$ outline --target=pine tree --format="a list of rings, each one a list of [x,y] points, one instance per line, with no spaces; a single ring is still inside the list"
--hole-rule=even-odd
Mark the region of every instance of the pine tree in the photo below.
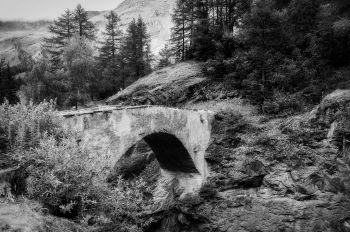
[[[162,68],[166,67],[172,64],[171,61],[172,56],[172,52],[168,44],[165,45],[165,46],[159,53],[160,58],[157,66],[159,69]]]
[[[235,28],[239,26],[243,16],[249,10],[251,0],[178,0],[172,16],[173,24],[171,40],[173,52],[177,60],[182,60],[194,58],[204,60],[214,56],[214,50],[216,50],[215,43],[221,44],[227,42],[227,38],[231,38]],[[232,54],[232,52],[224,51],[227,54]]]
[[[6,98],[9,102],[9,103],[13,104],[18,100],[16,94],[17,91],[19,86],[12,73],[9,63],[6,64],[6,60],[4,58],[0,59],[0,103],[2,103]]]
[[[152,64],[154,61],[154,56],[151,51],[151,45],[149,41],[148,41],[145,46],[145,50],[144,59],[145,66],[144,75],[146,75],[152,72]]]
[[[74,11],[74,23],[75,29],[77,33],[80,37],[84,37],[88,39],[93,40],[95,39],[95,25],[89,20],[88,16],[88,12],[79,4],[78,4]]]
[[[49,26],[49,31],[53,36],[44,39],[44,43],[43,48],[48,53],[51,65],[52,70],[57,70],[62,68],[62,56],[64,47],[68,42],[75,32],[75,27],[73,21],[74,21],[73,14],[68,8],[63,15],[56,20],[54,20],[53,24]]]
[[[290,31],[290,36],[297,44],[299,48],[302,45],[306,46],[309,45],[304,43],[307,37],[306,34],[311,32],[315,29],[317,22],[317,15],[319,11],[320,4],[318,0],[292,0],[289,5],[287,9],[287,21],[289,25],[288,27]]]
[[[80,37],[85,37],[92,40],[95,38],[95,27],[93,23],[89,21],[87,11],[79,4],[73,12],[68,9],[56,20],[49,27],[49,32],[51,33],[51,37],[45,38],[43,47],[46,53],[48,54],[52,71],[56,71],[63,68],[63,64],[62,57],[65,46],[66,46],[71,38],[77,33]]]
[[[106,64],[110,62],[108,61],[114,60],[117,56],[118,52],[120,49],[121,40],[122,36],[122,32],[120,29],[120,18],[112,11],[106,16],[107,23],[105,27],[105,31],[103,32],[104,40],[102,41],[102,45],[100,49],[100,60]]]
[[[120,54],[122,38],[122,32],[120,29],[120,18],[112,10],[106,17],[107,22],[103,34],[104,37],[101,43],[99,59],[100,65],[103,69],[103,76],[104,80],[102,88],[103,88],[104,95],[108,94],[112,94],[116,92],[123,85],[123,81],[121,79],[121,59]]]
[[[171,40],[172,45],[176,59],[183,61],[185,60],[189,49],[191,44],[191,30],[193,29],[191,26],[192,22],[194,22],[193,13],[188,7],[188,1],[184,0],[177,0],[176,6],[172,15],[172,20],[175,26],[170,30],[172,31]]]
[[[148,34],[146,25],[143,21],[141,17],[136,21],[135,19],[129,24],[126,35],[124,39],[123,46],[123,57],[125,61],[125,67],[124,71],[128,72],[130,78],[135,80],[147,74],[151,71],[151,67],[152,55],[150,51],[150,39]]]
[[[275,63],[279,56],[279,51],[285,51],[284,44],[285,40],[283,34],[280,17],[275,7],[275,0],[255,0],[252,4],[250,12],[246,16],[243,21],[243,28],[241,35],[246,46],[249,47],[248,58],[252,67],[254,67],[254,71],[249,76],[248,81],[246,79],[247,89],[251,89],[252,93],[251,93],[257,101],[263,101],[268,91],[267,87],[269,82],[270,74],[275,67]]]
[[[142,18],[140,16],[137,21],[137,37],[138,41],[137,42],[137,47],[136,45],[138,52],[137,51],[138,57],[139,69],[137,75],[137,77],[141,77],[151,72],[151,62],[152,62],[150,42],[150,37],[147,32],[147,27]]]
[[[195,8],[196,22],[194,26],[193,36],[194,40],[192,49],[194,58],[201,60],[207,60],[215,55],[215,46],[213,42],[213,37],[211,33],[210,28],[209,10],[207,2],[197,1]]]
[[[128,26],[124,40],[123,49],[123,54],[125,55],[124,59],[125,57],[126,68],[129,73],[129,75],[134,77],[139,76],[139,62],[138,51],[138,47],[137,42],[138,44],[137,26],[136,21],[137,20],[133,19]]]

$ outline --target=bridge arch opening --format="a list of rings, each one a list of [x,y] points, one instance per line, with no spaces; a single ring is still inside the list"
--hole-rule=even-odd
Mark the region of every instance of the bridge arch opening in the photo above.
[[[198,171],[192,158],[188,151],[180,140],[172,134],[160,132],[161,133],[153,133],[136,142],[118,161],[115,167],[115,171],[108,180],[113,182],[114,176],[121,176],[125,179],[132,179],[142,177],[151,185],[157,185],[158,180],[165,180],[165,182],[176,180],[183,194],[194,192],[199,188],[202,182],[200,172]]]
[[[172,134],[160,132],[161,133],[153,133],[146,136],[134,144],[121,156],[116,165],[117,171],[115,174],[120,175],[127,179],[131,178],[140,174],[152,161],[156,160],[160,169],[168,172],[188,174],[192,173],[195,174],[199,174],[199,173],[189,153],[180,140]]]
[[[173,135],[166,133],[154,133],[149,135],[144,138],[145,141],[150,147],[154,153],[156,158],[159,163],[161,168],[165,170],[173,172],[190,173],[199,173],[189,153],[180,140]]]

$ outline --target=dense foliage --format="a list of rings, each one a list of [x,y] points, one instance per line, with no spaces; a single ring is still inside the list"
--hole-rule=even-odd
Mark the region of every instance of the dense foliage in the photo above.
[[[288,1],[260,0],[241,0],[199,1],[178,0],[173,17],[174,25],[171,42],[174,57],[178,60],[194,59],[208,61],[206,71],[214,77],[231,81],[233,89],[239,89],[241,94],[261,106],[262,111],[272,113],[283,112],[287,105],[303,105],[318,102],[324,93],[341,86],[346,80],[346,74],[338,72],[339,67],[347,67],[350,61],[349,52],[350,25],[349,16],[349,3],[345,1],[294,0]],[[293,102],[288,104],[286,96],[292,96]]]
[[[27,185],[23,189],[25,195],[40,202],[55,215],[79,221],[88,225],[93,225],[97,228],[114,227],[118,226],[119,231],[141,231],[148,211],[152,203],[152,199],[144,195],[149,187],[142,178],[126,181],[121,178],[117,179],[111,184],[105,183],[110,172],[108,157],[90,150],[84,149],[78,142],[78,137],[71,132],[63,129],[53,102],[44,102],[38,105],[32,103],[11,105],[6,102],[0,106],[0,148],[7,147],[0,150],[1,161],[5,157],[14,161],[21,167],[22,183]],[[25,182],[23,180],[28,177],[30,178]]]
[[[19,82],[14,78],[13,67],[12,69],[8,63],[7,65],[5,59],[1,59],[0,62],[0,103],[1,103],[6,99],[12,103],[15,103],[17,100],[16,91],[17,93],[19,86]]]
[[[45,38],[40,56],[33,58],[24,50],[19,42],[15,42],[15,47],[20,63],[17,67],[9,67],[4,59],[0,61],[0,87],[1,91],[0,100],[3,101],[6,97],[11,103],[15,103],[20,97],[23,101],[39,103],[46,99],[55,99],[58,107],[67,107],[83,105],[92,101],[103,99],[126,87],[141,77],[152,71],[153,55],[151,54],[150,41],[146,25],[141,17],[130,22],[125,33],[121,29],[119,16],[112,11],[106,17],[106,24],[101,41],[97,41],[96,28],[89,18],[88,12],[79,4],[74,10],[67,10],[49,26],[50,37]]]

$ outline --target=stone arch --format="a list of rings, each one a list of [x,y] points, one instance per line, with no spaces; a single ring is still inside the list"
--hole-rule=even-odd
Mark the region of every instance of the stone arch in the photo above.
[[[110,107],[76,112],[65,112],[61,114],[65,119],[63,123],[66,128],[78,132],[81,136],[81,145],[105,154],[109,157],[109,164],[112,168],[125,153],[134,145],[141,140],[144,139],[154,151],[161,166],[162,176],[179,179],[179,185],[184,188],[185,192],[195,192],[199,190],[208,175],[209,170],[204,157],[207,148],[210,142],[211,123],[213,119],[213,113],[209,111],[179,109],[154,106],[146,106],[123,108],[118,108],[114,106]]]

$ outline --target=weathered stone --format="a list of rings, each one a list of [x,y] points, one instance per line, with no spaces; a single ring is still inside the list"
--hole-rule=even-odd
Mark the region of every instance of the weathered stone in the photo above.
[[[214,113],[209,111],[178,109],[173,108],[145,106],[124,108],[110,106],[92,110],[88,110],[64,112],[60,113],[65,119],[63,123],[65,128],[77,132],[81,137],[81,144],[87,148],[106,155],[110,157],[108,161],[111,167],[115,166],[118,160],[135,144],[144,139],[153,151],[162,169],[162,173],[165,175],[178,178],[180,186],[184,187],[184,195],[188,192],[198,191],[201,186],[208,175],[208,170],[204,155],[211,138],[211,124],[213,119]]]

